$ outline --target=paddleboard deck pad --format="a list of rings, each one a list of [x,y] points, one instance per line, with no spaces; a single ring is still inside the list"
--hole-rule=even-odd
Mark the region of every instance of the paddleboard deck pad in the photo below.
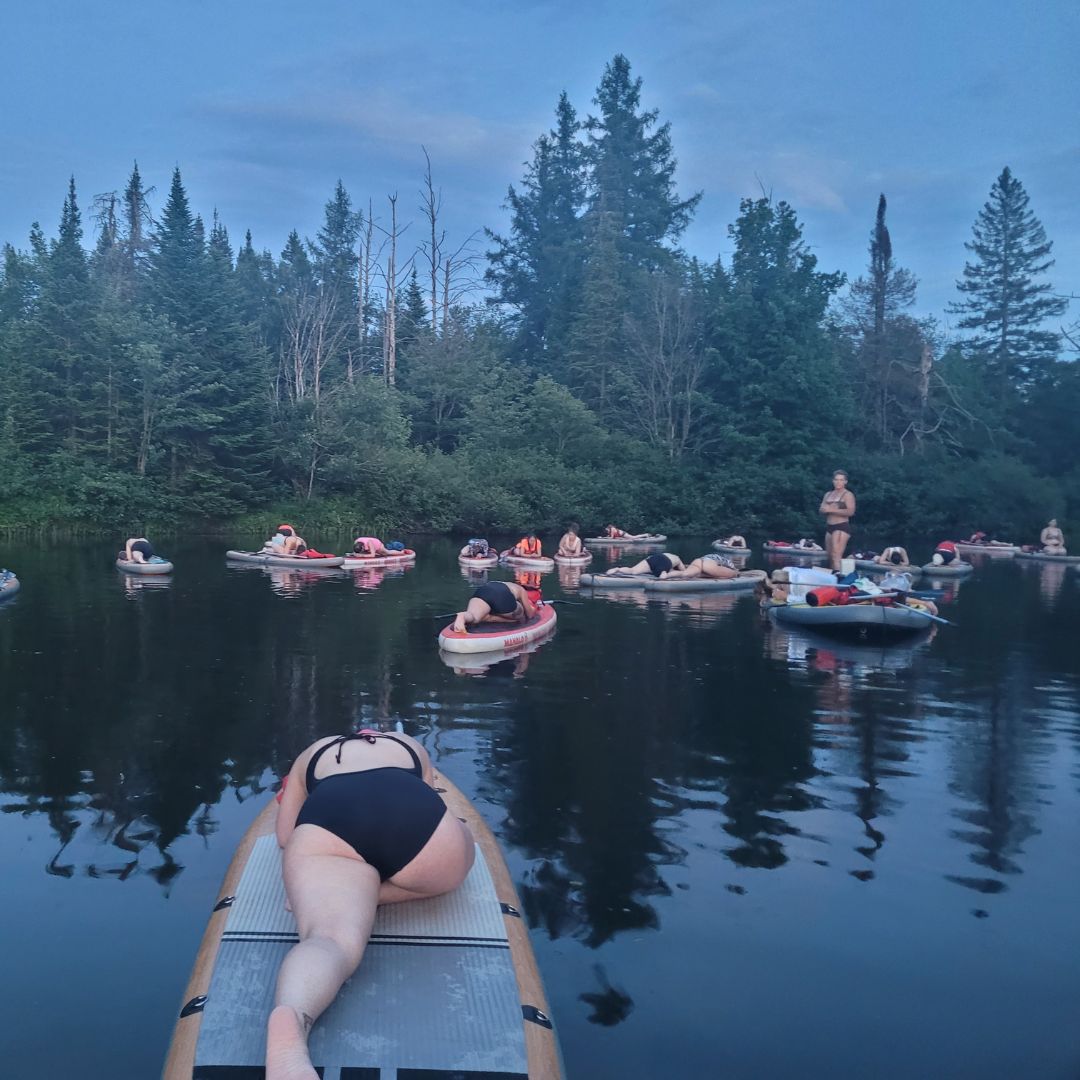
[[[477,840],[477,859],[463,886],[446,896],[381,907],[362,963],[312,1030],[309,1045],[312,1063],[324,1080],[520,1080],[529,1077],[562,1077],[561,1061],[519,903],[495,839],[467,799],[438,773],[435,784],[453,813],[467,821]],[[274,826],[277,803],[270,803],[241,843],[213,912],[179,1018],[163,1080],[253,1080],[264,1077],[265,1031],[280,963],[297,939],[294,917],[287,911]]]

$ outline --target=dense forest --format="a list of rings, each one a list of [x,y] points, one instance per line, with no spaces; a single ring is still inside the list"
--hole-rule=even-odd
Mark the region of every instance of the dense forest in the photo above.
[[[860,499],[860,521],[878,533],[952,532],[977,526],[1029,540],[1048,517],[1080,518],[1080,374],[1064,296],[1053,288],[1051,246],[1019,179],[1003,167],[957,261],[956,333],[914,315],[918,279],[890,245],[885,194],[868,212],[868,268],[856,281],[818,267],[793,206],[762,193],[744,198],[713,263],[687,257],[679,243],[701,196],[677,191],[671,130],[642,100],[641,85],[623,56],[609,63],[585,116],[563,95],[519,183],[508,191],[506,232],[450,241],[432,163],[418,172],[420,245],[406,247],[406,205],[396,196],[358,204],[339,180],[314,239],[291,232],[279,256],[256,248],[249,232],[236,248],[224,222],[194,211],[177,168],[158,211],[136,165],[124,188],[84,203],[71,179],[54,238],[33,224],[26,248],[5,245],[0,286],[0,527],[223,528],[289,514],[306,527],[412,530],[551,528],[572,517],[594,526],[613,519],[634,528],[807,531],[833,468],[846,467]]]

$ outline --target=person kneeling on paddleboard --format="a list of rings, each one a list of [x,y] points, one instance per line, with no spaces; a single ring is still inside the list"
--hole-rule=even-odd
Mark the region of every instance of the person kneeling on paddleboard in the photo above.
[[[301,753],[292,766],[282,791],[276,826],[286,892],[301,938],[282,961],[267,1031],[266,1080],[316,1076],[306,1047],[310,1030],[361,962],[379,905],[437,896],[459,888],[475,859],[475,841],[468,827],[451,813],[434,789],[430,758],[422,745],[408,736],[366,731],[318,740]]]
[[[572,522],[567,525],[566,533],[560,538],[557,554],[562,557],[578,557],[586,553],[578,533],[580,527],[576,522]]]
[[[535,616],[542,599],[539,588],[528,589],[516,583],[501,581],[489,581],[477,588],[464,611],[457,613],[452,627],[456,633],[465,633],[468,626],[486,622],[509,623],[527,622]]]
[[[937,546],[932,556],[931,563],[936,566],[949,565],[959,559],[956,543],[952,541],[942,541]]]
[[[486,538],[470,538],[466,544],[460,551],[460,556],[468,558],[490,558],[496,553],[492,551]]]

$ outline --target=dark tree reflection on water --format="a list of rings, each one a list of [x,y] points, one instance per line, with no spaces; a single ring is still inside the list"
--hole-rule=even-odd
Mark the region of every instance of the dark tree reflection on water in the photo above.
[[[574,1053],[589,1043],[577,1028],[640,1031],[666,1012],[637,967],[639,953],[691,973],[704,942],[737,972],[741,947],[766,951],[775,933],[810,951],[813,971],[843,962],[800,908],[820,904],[861,925],[860,940],[886,968],[893,960],[874,921],[883,902],[943,928],[954,908],[1001,933],[1012,912],[997,897],[1047,920],[1036,879],[1063,874],[1062,889],[1080,886],[1067,858],[1048,870],[1042,837],[1059,838],[1061,814],[1080,796],[1080,574],[1046,583],[1034,567],[992,566],[962,586],[948,616],[958,624],[894,649],[846,645],[763,625],[752,596],[648,599],[643,593],[583,600],[580,608],[560,608],[558,634],[521,664],[519,657],[472,675],[458,675],[435,655],[436,612],[455,610],[470,587],[455,571],[453,545],[432,542],[413,571],[377,581],[304,573],[283,581],[260,570],[227,570],[215,545],[191,544],[170,584],[145,589],[114,576],[92,545],[68,552],[63,576],[24,560],[22,595],[0,612],[0,830],[43,822],[52,839],[17,853],[60,890],[103,890],[142,879],[156,896],[190,903],[194,872],[219,880],[240,823],[252,819],[298,751],[324,733],[399,723],[425,741],[439,765],[468,791],[508,847],[524,906]],[[798,962],[770,953],[781,977],[799,984]],[[707,1002],[717,987],[687,974],[687,991]],[[619,1067],[630,1076],[641,1044],[631,1040]],[[189,918],[194,941],[206,914],[199,898]],[[1008,620],[997,617],[1003,588],[1011,600]]]

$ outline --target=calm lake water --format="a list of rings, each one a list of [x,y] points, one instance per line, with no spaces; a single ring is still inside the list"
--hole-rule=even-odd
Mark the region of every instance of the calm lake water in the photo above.
[[[957,624],[898,648],[836,644],[763,624],[752,595],[580,597],[573,576],[545,575],[545,594],[585,601],[560,608],[556,636],[532,654],[477,672],[454,671],[438,655],[434,614],[455,610],[469,593],[449,540],[419,543],[420,562],[399,577],[226,568],[223,542],[178,542],[167,547],[178,567],[168,585],[127,579],[111,567],[113,544],[50,541],[37,551],[4,540],[0,560],[22,577],[22,594],[0,607],[0,767],[5,977],[0,982],[0,1072],[9,1077],[151,1078],[158,1074],[207,915],[236,843],[295,754],[318,735],[401,721],[476,804],[501,840],[522,897],[570,1077],[1077,1077],[1080,1068],[1080,575],[1074,567],[985,563],[943,612]],[[702,538],[669,545],[687,557],[707,549]]]

